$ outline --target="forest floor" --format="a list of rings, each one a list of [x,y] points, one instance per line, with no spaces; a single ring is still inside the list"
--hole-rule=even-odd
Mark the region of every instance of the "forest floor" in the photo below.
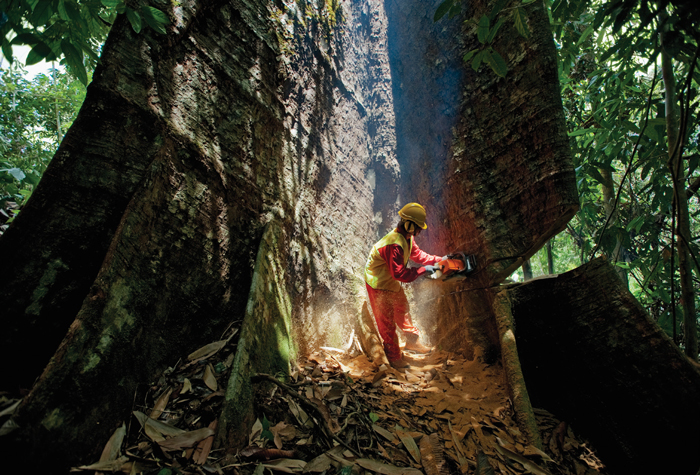
[[[542,409],[535,412],[544,443],[544,452],[528,444],[515,422],[500,366],[465,360],[440,350],[427,355],[404,353],[411,366],[404,373],[384,366],[377,368],[362,354],[352,357],[334,349],[321,349],[304,359],[285,384],[266,374],[256,378],[255,424],[243,450],[212,449],[215,430],[235,350],[231,336],[194,352],[187,361],[167,370],[142,403],[136,403],[132,421],[119,428],[107,443],[99,462],[72,469],[76,471],[170,474],[219,474],[256,475],[286,473],[419,475],[458,474],[605,474],[605,470],[588,443],[575,436],[570,427]]]

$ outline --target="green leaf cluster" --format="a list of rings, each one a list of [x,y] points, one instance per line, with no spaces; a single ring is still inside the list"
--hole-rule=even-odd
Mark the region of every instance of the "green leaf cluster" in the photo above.
[[[473,17],[464,22],[476,26],[477,38],[482,46],[466,53],[463,58],[465,62],[470,64],[474,71],[478,71],[482,63],[486,64],[500,77],[505,77],[508,69],[506,61],[493,45],[499,31],[506,21],[512,21],[518,34],[526,38],[530,35],[524,6],[530,3],[534,0],[519,0],[515,2],[511,0],[497,0],[494,4],[489,15],[482,15],[477,22]],[[451,19],[461,12],[461,4],[459,0],[444,0],[438,7],[434,15],[434,22],[446,16]],[[511,2],[515,5],[508,6]]]
[[[686,115],[684,158],[685,187],[691,188],[700,177],[698,172],[699,140],[697,107],[700,78],[696,56],[698,49],[698,16],[684,10],[685,3],[669,2],[664,12],[656,2],[560,0],[551,3],[550,17],[559,53],[559,70],[562,95],[574,156],[581,209],[567,230],[579,249],[581,262],[587,261],[594,249],[612,258],[627,276],[630,289],[669,334],[674,334],[673,322],[679,298],[678,256],[674,247],[674,195],[668,160],[664,79],[661,75],[659,33],[673,32],[667,42]],[[692,240],[690,247],[696,261],[699,254],[696,236],[700,236],[697,218],[700,211],[697,194],[690,198]],[[676,319],[676,332],[681,333],[680,319]]]
[[[56,71],[54,77],[40,74],[31,81],[26,80],[23,70],[16,65],[0,73],[0,156],[0,199],[21,202],[28,198],[41,177],[58,147],[61,135],[71,125],[85,97],[85,89],[82,84],[64,71]]]
[[[25,61],[26,66],[43,61],[58,61],[68,67],[71,73],[86,86],[88,79],[88,71],[93,69],[98,60],[100,49],[117,14],[125,13],[136,33],[142,30],[142,19],[151,28],[163,34],[167,33],[165,27],[171,22],[163,11],[147,5],[135,10],[127,6],[125,0],[0,0],[0,16],[5,21],[0,21],[0,32],[2,39],[2,54],[11,64],[14,60],[13,45],[27,45],[31,48]]]

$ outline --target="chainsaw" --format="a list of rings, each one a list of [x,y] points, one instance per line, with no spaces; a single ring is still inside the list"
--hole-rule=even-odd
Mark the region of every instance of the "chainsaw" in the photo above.
[[[441,279],[442,281],[455,280],[461,280],[476,270],[476,257],[473,255],[469,255],[460,252],[448,255],[447,258],[434,265],[439,269],[429,277],[433,279]]]

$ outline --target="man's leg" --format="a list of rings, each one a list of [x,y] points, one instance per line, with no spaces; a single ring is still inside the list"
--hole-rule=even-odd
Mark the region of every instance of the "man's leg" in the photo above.
[[[414,326],[411,318],[409,304],[403,288],[397,294],[395,298],[394,309],[394,321],[399,328],[403,331],[406,339],[406,345],[404,349],[421,353],[428,353],[432,349],[422,344],[419,341],[420,334],[418,328]]]
[[[390,362],[396,360],[400,360],[402,356],[395,330],[395,326],[393,318],[394,314],[392,294],[396,293],[384,290],[377,290],[368,285],[366,285],[372,310],[374,314],[378,330],[383,342],[385,353]]]

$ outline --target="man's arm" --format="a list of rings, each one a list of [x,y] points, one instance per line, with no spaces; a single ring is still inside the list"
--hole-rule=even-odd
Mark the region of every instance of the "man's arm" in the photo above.
[[[411,260],[423,266],[428,265],[433,265],[442,260],[442,256],[431,255],[421,250],[415,242],[414,240],[411,252],[410,259]]]
[[[425,269],[423,267],[417,268],[408,268],[403,263],[403,250],[400,245],[392,244],[379,249],[380,254],[387,264],[393,279],[402,282],[412,282],[425,273]]]

